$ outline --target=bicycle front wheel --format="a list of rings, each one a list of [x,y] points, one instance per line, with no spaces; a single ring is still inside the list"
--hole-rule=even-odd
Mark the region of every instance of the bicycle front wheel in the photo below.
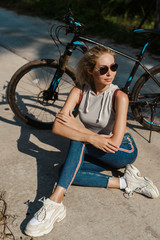
[[[131,106],[132,112],[137,121],[142,124],[142,125],[148,129],[151,129],[151,124],[152,126],[152,130],[156,131],[160,131],[160,88],[153,80],[148,73],[144,73],[139,79],[136,83],[133,89],[131,98],[132,104]],[[157,80],[160,84],[160,65],[156,66],[151,69],[150,70],[151,73]],[[152,112],[154,112],[154,113],[152,116]]]
[[[9,105],[14,113],[19,119],[28,124],[36,128],[41,129],[51,129],[56,115],[60,110],[63,106],[71,89],[75,86],[75,75],[73,70],[69,67],[66,68],[65,72],[62,77],[52,99],[45,101],[44,98],[44,91],[48,89],[52,81],[56,71],[58,67],[57,61],[50,59],[43,59],[30,62],[21,67],[13,76],[10,81],[7,92]]]

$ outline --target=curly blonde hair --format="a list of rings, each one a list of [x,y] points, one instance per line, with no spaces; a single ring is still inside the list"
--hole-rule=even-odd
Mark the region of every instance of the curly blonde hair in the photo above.
[[[76,74],[76,82],[78,87],[82,89],[84,85],[87,87],[91,86],[93,82],[93,77],[88,72],[88,70],[92,71],[94,68],[99,57],[103,54],[108,53],[112,55],[114,58],[115,54],[112,50],[109,49],[109,48],[97,45],[98,46],[96,46],[92,48],[87,52],[86,52],[80,60],[77,65]]]

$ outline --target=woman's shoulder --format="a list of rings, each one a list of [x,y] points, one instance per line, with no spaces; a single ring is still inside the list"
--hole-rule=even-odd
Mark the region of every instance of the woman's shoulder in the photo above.
[[[82,89],[76,86],[72,88],[71,93],[72,96],[75,96],[76,100],[77,98],[77,103],[80,104],[83,94],[83,93]]]
[[[80,94],[82,91],[82,89],[78,88],[80,87],[75,86],[72,88],[72,92],[77,93],[75,94]]]
[[[116,93],[115,96],[115,101],[119,101],[124,103],[125,102],[129,102],[128,95],[119,89]]]

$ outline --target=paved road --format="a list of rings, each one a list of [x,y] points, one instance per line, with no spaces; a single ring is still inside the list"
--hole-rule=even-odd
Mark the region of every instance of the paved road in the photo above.
[[[6,96],[6,89],[9,81],[14,72],[21,66],[28,61],[46,57],[52,57],[54,51],[52,41],[47,33],[48,22],[41,20],[42,19],[18,15],[16,13],[0,8],[0,55],[1,59],[0,70],[0,132],[1,136],[0,141],[1,151],[0,166],[0,191],[6,191],[5,199],[7,203],[7,214],[11,215],[15,215],[15,222],[10,217],[7,224],[13,232],[17,240],[21,237],[26,240],[31,239],[22,233],[28,218],[39,208],[37,201],[41,196],[49,196],[58,177],[59,170],[64,161],[69,142],[68,140],[55,136],[49,131],[40,131],[27,126],[15,118],[7,103]],[[63,240],[101,240],[105,239],[122,240],[149,240],[160,239],[160,221],[159,217],[160,207],[160,198],[152,200],[137,194],[129,200],[123,197],[122,191],[110,189],[108,190],[97,188],[88,188],[72,186],[64,199],[64,203],[67,207],[67,217],[63,222],[56,224],[55,228],[49,235],[37,239],[50,240],[56,239]],[[128,129],[135,139],[139,150],[139,154],[135,165],[141,170],[142,174],[152,179],[160,190],[160,183],[159,179],[160,165],[159,161],[160,157],[159,141],[160,137],[159,133],[154,132],[152,138],[152,144],[148,143],[149,132],[140,126],[129,112],[128,119]],[[117,79],[120,85],[122,85],[131,66],[131,62],[118,58],[120,66]],[[111,41],[107,40],[110,45],[134,55],[137,51],[129,47],[116,45]],[[148,66],[152,66],[158,62],[159,57],[149,59],[149,55],[147,55],[145,61]],[[81,55],[74,55],[70,63],[73,67]],[[27,210],[30,214],[26,218]]]

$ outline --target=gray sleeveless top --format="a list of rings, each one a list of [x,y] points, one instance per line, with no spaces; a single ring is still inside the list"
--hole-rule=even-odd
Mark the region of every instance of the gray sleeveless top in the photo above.
[[[79,118],[86,128],[100,134],[111,134],[113,130],[115,119],[115,110],[114,112],[112,101],[113,95],[116,89],[118,89],[118,86],[116,85],[111,84],[109,88],[105,91],[97,95],[92,91],[91,87],[90,89],[84,88],[82,97],[81,102],[79,106]]]

